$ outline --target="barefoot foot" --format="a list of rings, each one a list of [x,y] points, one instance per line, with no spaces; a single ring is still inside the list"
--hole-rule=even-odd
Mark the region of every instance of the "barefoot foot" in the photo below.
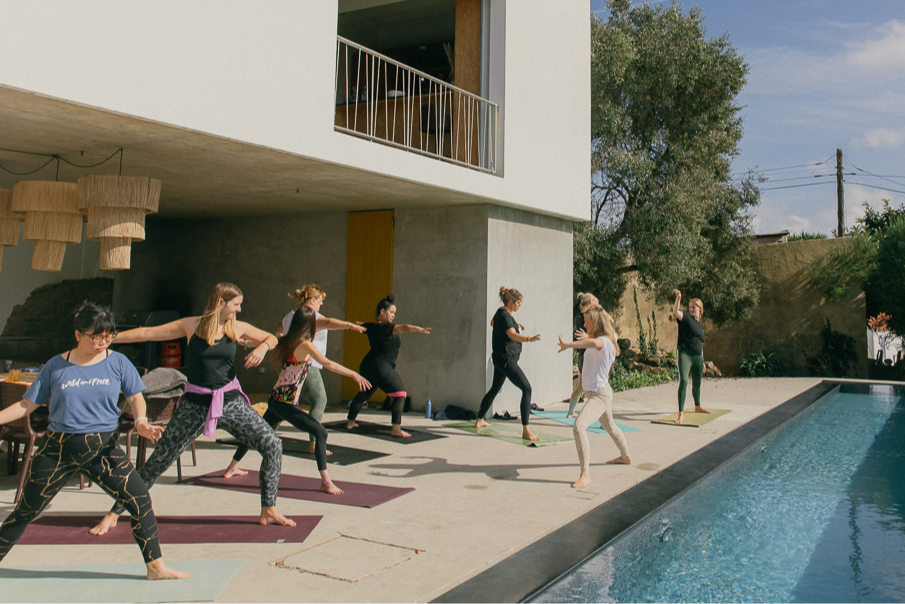
[[[632,465],[632,461],[630,457],[620,457],[622,456],[609,460],[605,463],[610,464],[617,464]]]
[[[101,521],[101,522],[89,530],[90,534],[97,536],[105,535],[109,530],[116,526],[119,516],[111,512],[110,511]]]
[[[531,432],[527,426],[523,428],[522,440],[540,441],[540,437]]]
[[[411,434],[403,431],[401,428],[401,426],[393,425],[391,432],[391,436],[399,438],[406,438],[411,437]]]
[[[579,478],[576,482],[572,484],[572,488],[579,489],[587,487],[591,482],[590,476],[587,474],[581,474]]]
[[[158,559],[146,564],[147,572],[146,579],[148,580],[188,579],[191,575],[189,573],[170,568],[165,566],[162,559]]]
[[[484,420],[482,419],[478,419],[475,425],[475,428],[479,429],[484,428],[488,428],[492,427],[492,425]]]
[[[680,412],[675,422],[676,425],[680,425],[683,424],[684,418],[684,412]]]
[[[331,481],[327,481],[321,483],[320,491],[333,495],[340,495],[344,493],[344,491],[336,486]]]
[[[277,511],[275,507],[263,507],[259,519],[259,524],[264,525],[264,526],[274,524],[284,526],[296,526],[296,522],[283,516]]]
[[[351,420],[349,420],[346,425],[346,429],[349,430],[359,427],[359,424]]]
[[[315,452],[316,443],[314,442],[310,442],[309,444],[308,453],[313,455]],[[325,451],[326,456],[331,456],[332,454],[333,453],[328,450]]]
[[[697,413],[712,414],[712,411],[711,411],[699,406],[695,406],[695,412]]]
[[[238,461],[233,460],[224,472],[223,477],[227,479],[231,478],[234,476],[243,476],[248,474],[248,471],[243,470],[238,467]]]

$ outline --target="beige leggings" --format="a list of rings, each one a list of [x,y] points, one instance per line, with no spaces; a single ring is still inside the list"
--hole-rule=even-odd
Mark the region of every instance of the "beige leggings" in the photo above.
[[[604,429],[614,441],[619,450],[622,457],[629,458],[626,440],[622,432],[616,425],[613,419],[611,406],[613,395],[612,388],[608,385],[603,388],[593,392],[586,391],[585,393],[588,398],[580,414],[573,425],[573,433],[580,464],[582,474],[589,474],[590,458],[590,446],[586,430],[598,419]]]

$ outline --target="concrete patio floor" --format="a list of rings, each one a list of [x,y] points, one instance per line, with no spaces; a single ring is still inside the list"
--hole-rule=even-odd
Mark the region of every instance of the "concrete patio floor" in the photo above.
[[[443,434],[446,438],[406,445],[348,433],[330,433],[329,444],[383,452],[388,456],[348,466],[329,465],[331,479],[412,488],[416,490],[372,509],[280,498],[278,508],[284,515],[323,515],[322,519],[304,543],[163,545],[165,561],[178,569],[180,561],[242,560],[241,567],[216,600],[222,602],[428,602],[765,412],[821,382],[812,378],[738,379],[705,379],[702,396],[705,406],[732,412],[698,429],[649,423],[675,411],[675,383],[618,393],[613,400],[616,422],[642,429],[626,434],[634,466],[607,466],[602,462],[619,454],[608,435],[591,433],[592,485],[580,491],[569,487],[579,475],[575,447],[571,442],[535,449],[463,432],[423,418],[405,416],[403,426]],[[176,484],[176,467],[171,468],[151,490],[156,515],[254,515],[260,510],[259,495]],[[137,573],[143,570],[135,544],[83,546],[17,545],[2,563],[4,569],[65,564],[112,564],[135,560]],[[80,492],[75,482],[56,497],[48,511],[55,514],[96,512],[99,519],[112,502],[96,485]],[[225,468],[234,451],[203,438],[198,440],[198,467],[192,467],[190,454],[183,454],[185,476],[196,476]],[[0,519],[12,512],[16,477],[0,476]],[[286,455],[282,473],[316,477],[315,462]],[[571,427],[534,416],[531,422],[534,431],[571,437]],[[389,414],[364,413],[361,420],[388,424]],[[261,457],[252,451],[241,467],[256,470]],[[567,404],[536,401],[547,410],[566,410]],[[324,422],[343,419],[339,410],[325,414]],[[300,437],[295,428],[281,428],[282,435]],[[515,428],[519,422],[498,422]]]

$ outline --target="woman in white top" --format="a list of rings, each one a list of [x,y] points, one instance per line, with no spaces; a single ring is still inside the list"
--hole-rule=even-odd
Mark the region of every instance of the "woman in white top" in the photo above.
[[[610,316],[600,307],[588,309],[585,313],[585,331],[578,330],[575,342],[565,342],[560,334],[559,338],[560,352],[572,348],[585,349],[584,362],[582,372],[582,386],[588,398],[579,416],[572,427],[581,469],[580,477],[571,487],[576,488],[585,488],[591,483],[589,471],[590,465],[590,446],[586,431],[589,426],[599,419],[602,426],[614,441],[620,452],[620,456],[605,462],[609,464],[632,464],[624,435],[614,422],[611,407],[613,392],[608,380],[611,367],[619,353],[616,343],[616,336]]]
[[[362,333],[366,330],[362,325],[323,316],[319,311],[326,296],[326,292],[314,283],[305,285],[289,294],[289,297],[294,298],[298,301],[298,308],[305,307],[311,308],[316,314],[316,332],[311,342],[320,354],[326,358],[327,352],[327,338],[329,330],[352,330]],[[327,397],[321,373],[324,367],[318,360],[313,360],[307,377],[302,388],[301,397],[310,407],[309,415],[319,423],[322,419],[327,402]],[[296,311],[294,309],[285,315],[275,334],[278,338],[288,333],[290,324]],[[311,438],[309,446],[309,454],[315,454],[315,440]],[[326,455],[332,454],[327,450]]]

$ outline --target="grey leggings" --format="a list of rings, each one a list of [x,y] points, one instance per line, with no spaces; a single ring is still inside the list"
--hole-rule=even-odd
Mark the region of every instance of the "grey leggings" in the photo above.
[[[218,428],[226,431],[243,444],[258,451],[262,456],[259,477],[262,507],[275,507],[282,463],[282,444],[270,426],[247,403],[236,391],[226,393],[224,397],[223,414],[218,420]],[[147,462],[137,471],[149,489],[153,486],[159,476],[169,468],[180,454],[203,432],[208,407],[184,400],[176,410]],[[126,510],[117,503],[111,510],[118,515]]]
[[[587,430],[593,423],[599,419],[602,427],[610,435],[620,452],[620,457],[629,458],[627,443],[623,433],[615,423],[613,419],[611,405],[614,393],[608,383],[604,388],[591,392],[586,391],[587,400],[573,426],[573,434],[579,459],[582,474],[589,474],[590,458],[590,447]]]

